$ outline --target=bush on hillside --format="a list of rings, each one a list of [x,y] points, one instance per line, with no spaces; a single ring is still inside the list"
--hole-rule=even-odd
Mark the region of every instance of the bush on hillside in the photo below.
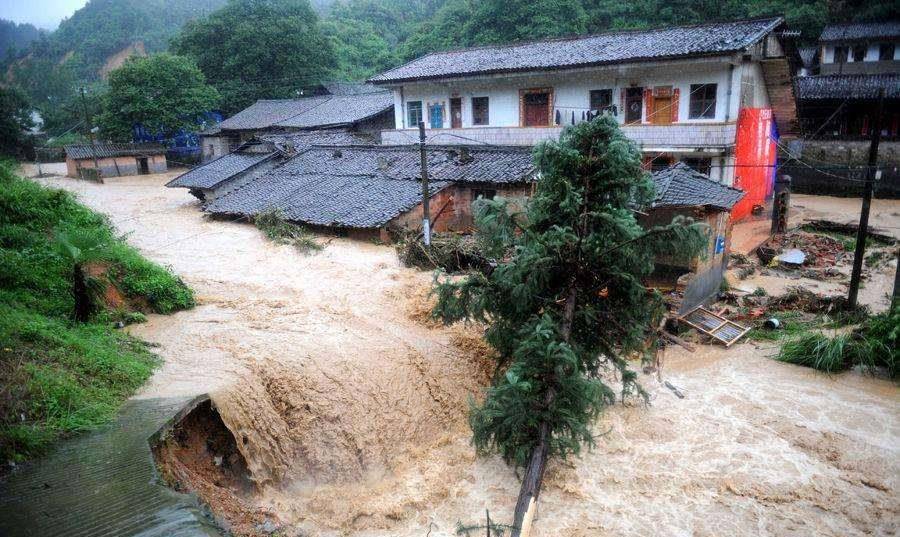
[[[71,320],[75,301],[72,292],[72,256],[60,250],[60,237],[66,237],[70,247],[89,243],[103,246],[103,262],[110,264],[106,276],[125,296],[133,298],[153,312],[165,313],[193,306],[193,294],[173,273],[141,257],[139,253],[116,237],[106,218],[76,202],[68,192],[46,188],[14,175],[11,162],[0,162],[0,461],[19,461],[40,453],[57,437],[89,429],[112,419],[122,401],[148,379],[158,361],[140,341],[114,329],[108,320],[119,311],[88,316],[86,323]],[[130,319],[141,318],[127,312],[123,314]]]

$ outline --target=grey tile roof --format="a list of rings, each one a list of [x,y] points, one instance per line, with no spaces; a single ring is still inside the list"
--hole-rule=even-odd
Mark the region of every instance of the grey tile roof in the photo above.
[[[260,174],[251,182],[218,198],[205,207],[207,211],[220,214],[253,215],[270,208],[281,209],[288,219],[309,224],[354,228],[376,228],[416,206],[421,200],[420,166],[418,148],[414,146],[327,146],[316,146]],[[529,150],[495,148],[473,149],[466,153],[447,147],[429,147],[428,151],[431,192],[436,192],[456,182],[482,183],[486,182],[503,183],[524,182],[532,179],[534,169]]]
[[[615,32],[588,36],[500,46],[489,46],[430,54],[371,78],[370,82],[381,84],[482,74],[524,71],[537,71],[670,58],[688,57],[736,52],[754,44],[784,22],[780,17],[638,31]]]
[[[204,208],[208,212],[222,214],[252,216],[270,209],[280,209],[288,220],[309,224],[350,228],[378,228],[397,216],[411,209],[421,202],[421,183],[414,181],[365,176],[337,176],[314,174],[295,174],[288,169],[280,168],[258,178],[254,181],[217,199]],[[446,182],[430,183],[430,192],[434,194],[451,184]]]
[[[877,99],[880,89],[884,89],[886,98],[896,99],[900,97],[900,74],[842,74],[799,77],[796,79],[797,89],[797,99],[802,100],[835,99]]]
[[[261,100],[220,123],[219,128],[225,130],[258,130],[273,127],[322,128],[353,124],[391,109],[393,105],[393,95],[389,92],[377,87],[377,90],[343,95],[330,95],[281,100]]]
[[[321,97],[310,97],[299,99],[271,100],[260,100],[219,124],[220,129],[229,130],[252,130],[268,128],[278,122],[300,114],[305,111],[315,107],[330,99],[326,96]]]
[[[376,142],[376,136],[340,129],[327,129],[282,133],[268,133],[257,136],[260,141],[271,143],[280,150],[285,150],[291,147],[296,151],[302,151],[310,148],[315,145],[341,145],[370,144]]]
[[[819,42],[834,42],[883,39],[892,40],[900,39],[900,21],[895,20],[882,22],[835,24],[826,26],[819,38]]]
[[[90,159],[94,157],[103,158],[122,156],[132,156],[155,155],[163,154],[167,151],[163,145],[149,143],[129,144],[105,143],[91,144],[68,145],[64,146],[67,157],[75,159]]]
[[[391,92],[381,91],[376,93],[367,93],[351,95],[333,96],[314,108],[309,109],[299,114],[275,123],[278,127],[310,128],[352,124],[385,112],[393,107],[393,96]]]
[[[210,189],[266,160],[275,156],[275,151],[262,152],[235,151],[192,169],[169,182],[166,187],[173,187]]]
[[[717,182],[691,168],[683,163],[679,162],[669,168],[653,173],[652,177],[656,188],[656,199],[651,206],[658,207],[706,206],[728,211],[745,195],[743,191]]]
[[[331,82],[323,84],[326,91],[331,95],[356,95],[384,91],[380,88],[369,83],[347,82]]]

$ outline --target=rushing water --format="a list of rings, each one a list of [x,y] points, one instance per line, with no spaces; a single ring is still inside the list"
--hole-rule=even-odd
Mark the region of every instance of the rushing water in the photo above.
[[[494,519],[509,519],[519,486],[514,472],[497,458],[474,455],[466,423],[467,398],[486,383],[484,351],[470,329],[434,327],[420,319],[431,276],[402,268],[390,247],[330,238],[323,252],[307,256],[267,242],[251,225],[205,220],[187,192],[161,188],[170,175],[114,179],[99,185],[63,179],[45,181],[77,192],[84,202],[105,213],[150,258],[172,267],[199,295],[197,308],[170,316],[152,316],[148,323],[132,327],[132,333],[157,344],[165,363],[138,397],[173,397],[210,392],[260,488],[254,500],[290,526],[318,535],[453,535],[457,521],[474,522],[489,508]],[[897,533],[900,465],[900,392],[894,384],[853,373],[830,377],[768,359],[771,350],[744,344],[728,349],[706,346],[693,353],[674,347],[666,355],[662,375],[687,395],[679,400],[653,376],[640,377],[653,396],[652,406],[613,407],[596,425],[597,447],[577,458],[549,465],[537,518],[537,535],[891,535]]]

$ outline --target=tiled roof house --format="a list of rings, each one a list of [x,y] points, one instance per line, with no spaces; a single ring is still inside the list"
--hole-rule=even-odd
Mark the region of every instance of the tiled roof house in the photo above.
[[[593,35],[432,53],[370,78],[370,82],[394,92],[395,128],[381,131],[383,144],[413,143],[418,122],[425,122],[428,140],[435,144],[458,143],[506,145],[532,145],[541,140],[557,138],[564,127],[604,113],[616,118],[626,135],[639,145],[652,169],[660,169],[682,160],[708,172],[715,180],[740,187],[748,193],[733,211],[740,217],[748,215],[753,205],[763,203],[773,182],[774,147],[776,136],[790,136],[795,128],[796,114],[792,78],[801,61],[780,17],[773,17],[646,30],[622,31]]]

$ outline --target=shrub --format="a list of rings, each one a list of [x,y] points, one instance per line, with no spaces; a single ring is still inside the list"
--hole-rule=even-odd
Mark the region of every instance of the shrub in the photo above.
[[[269,209],[257,215],[254,220],[255,225],[261,230],[268,239],[278,244],[291,244],[304,253],[321,250],[322,246],[315,241],[314,235],[302,227],[287,221],[282,211],[275,209]]]

